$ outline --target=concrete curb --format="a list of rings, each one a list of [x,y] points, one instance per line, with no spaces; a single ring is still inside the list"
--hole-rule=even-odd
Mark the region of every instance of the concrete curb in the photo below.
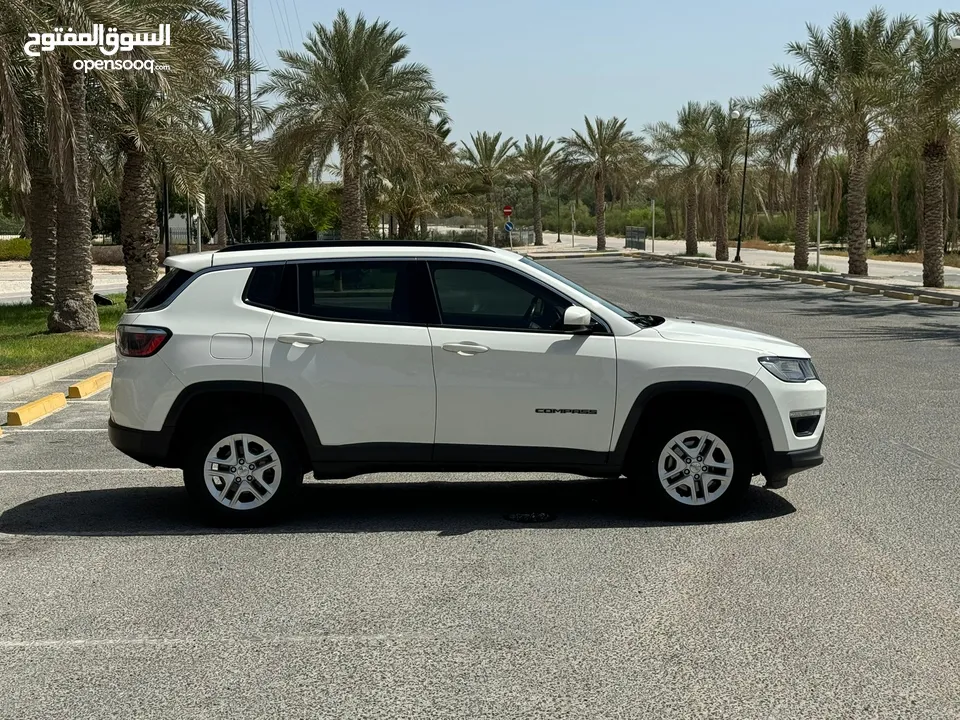
[[[640,251],[630,250],[626,251],[582,252],[584,251],[574,252],[532,253],[516,253],[516,254],[533,259],[572,259],[621,256],[630,257],[637,257]]]
[[[11,380],[0,385],[0,400],[7,399],[30,391],[40,386],[77,373],[97,364],[111,361],[115,356],[115,346],[111,344],[103,347],[49,366]]]
[[[790,282],[800,282],[810,285],[871,295],[891,297],[891,299],[910,300],[946,307],[960,306],[960,298],[944,293],[909,286],[872,283],[851,276],[836,274],[837,280],[831,280],[829,274],[781,269],[768,270],[761,267],[735,266],[730,263],[718,261],[697,261],[691,264],[690,259],[674,256],[658,255],[638,250],[634,255],[641,259],[659,261],[679,265],[693,265],[699,268],[761,277],[767,279],[778,279]]]

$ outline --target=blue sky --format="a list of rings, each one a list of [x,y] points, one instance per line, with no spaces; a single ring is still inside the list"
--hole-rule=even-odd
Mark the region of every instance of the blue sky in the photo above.
[[[626,0],[550,0],[487,0],[481,3],[445,0],[371,0],[331,3],[302,0],[250,0],[251,53],[263,66],[278,67],[277,48],[300,46],[313,22],[329,23],[340,6],[352,16],[361,11],[369,18],[383,18],[406,33],[412,59],[429,65],[439,86],[447,95],[455,139],[463,139],[476,130],[501,131],[515,137],[539,133],[555,138],[583,125],[583,116],[627,116],[629,126],[637,132],[647,123],[674,119],[678,108],[688,100],[726,102],[729,97],[756,94],[768,80],[771,65],[788,61],[783,48],[788,42],[805,38],[807,21],[825,27],[838,12],[861,18],[875,2],[749,2],[742,0],[690,0],[652,4]],[[942,6],[922,0],[899,0],[882,5],[890,15],[905,13],[924,18]]]

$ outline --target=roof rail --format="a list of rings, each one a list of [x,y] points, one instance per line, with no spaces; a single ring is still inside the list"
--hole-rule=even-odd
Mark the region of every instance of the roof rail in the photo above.
[[[215,252],[228,252],[268,250],[291,248],[356,247],[436,247],[481,249],[493,252],[490,247],[473,243],[462,242],[413,240],[409,241],[393,240],[353,240],[351,241],[302,241],[255,243],[243,243],[229,245]]]

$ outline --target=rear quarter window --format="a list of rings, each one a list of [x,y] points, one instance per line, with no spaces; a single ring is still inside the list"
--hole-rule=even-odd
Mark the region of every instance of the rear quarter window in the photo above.
[[[268,309],[274,309],[277,304],[283,278],[284,265],[278,265],[258,266],[253,268],[243,295],[243,300],[248,304]]]
[[[193,276],[193,272],[178,268],[174,268],[166,274],[136,302],[130,310],[140,312],[153,310],[165,305],[170,298]]]

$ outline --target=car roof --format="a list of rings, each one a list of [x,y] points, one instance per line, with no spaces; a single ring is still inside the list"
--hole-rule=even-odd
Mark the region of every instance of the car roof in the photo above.
[[[190,271],[196,271],[212,266],[245,265],[256,263],[295,260],[384,257],[394,258],[413,257],[519,260],[520,256],[509,250],[469,243],[398,241],[348,241],[344,242],[284,242],[242,245],[233,245],[216,252],[202,252],[170,256],[164,261],[165,265]]]

